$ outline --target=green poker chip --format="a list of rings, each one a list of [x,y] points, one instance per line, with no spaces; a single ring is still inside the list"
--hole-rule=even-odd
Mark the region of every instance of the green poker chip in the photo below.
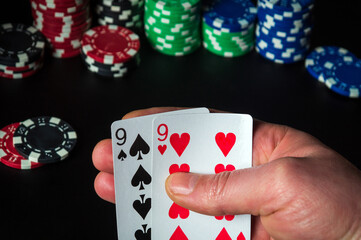
[[[253,47],[249,47],[249,48],[245,50],[233,49],[221,49],[217,47],[213,46],[213,44],[205,41],[203,41],[203,46],[209,51],[217,55],[224,57],[237,57],[245,55],[253,49]]]
[[[162,53],[173,56],[181,56],[192,53],[201,46],[200,19],[200,0],[157,0],[146,0],[145,3],[144,26],[146,37],[153,48]]]
[[[154,49],[164,54],[172,56],[182,56],[187,55],[192,53],[200,47],[201,43],[201,41],[199,41],[194,44],[190,46],[184,46],[183,48],[179,49],[172,49],[170,50],[160,45],[152,45]]]
[[[254,24],[250,24],[248,28],[241,31],[235,32],[230,32],[225,29],[216,29],[210,26],[204,21],[202,21],[202,30],[203,46],[209,51],[217,55],[224,57],[237,57],[245,55],[253,49],[255,44],[255,38],[254,31],[255,29]]]
[[[174,12],[174,11],[179,12],[187,11],[188,10],[192,9],[193,6],[199,5],[200,1],[198,0],[168,0],[164,1],[160,0],[146,0],[146,5],[150,4],[154,6],[154,7],[158,9],[163,10]]]

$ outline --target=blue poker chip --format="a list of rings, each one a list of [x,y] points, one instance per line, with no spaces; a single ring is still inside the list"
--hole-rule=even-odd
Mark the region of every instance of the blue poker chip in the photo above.
[[[283,49],[283,50],[271,48],[270,47],[264,48],[257,41],[255,48],[258,53],[265,58],[279,64],[289,64],[293,63],[298,62],[304,59],[306,55],[309,48],[309,44],[306,48],[299,50],[291,49]]]
[[[204,13],[204,19],[206,23],[210,26],[214,28],[221,29],[221,28],[230,30],[228,32],[238,32],[242,30],[246,29],[255,22],[257,14],[257,9],[254,5],[250,0],[221,0],[216,2],[210,10]]]
[[[335,92],[341,95],[352,98],[359,98],[361,89],[361,60],[355,57],[351,54],[340,58],[330,59],[324,63],[325,67],[320,75],[319,74],[318,80],[326,85],[330,89]]]
[[[276,15],[280,15],[282,18],[287,19],[296,19],[301,17],[306,13],[311,12],[314,8],[314,1],[308,5],[303,7],[300,11],[296,11],[296,12],[291,9],[283,7],[277,7],[277,5],[271,3],[264,0],[258,0],[257,7],[258,5],[258,11],[264,12],[268,12],[271,10],[272,13]]]
[[[293,63],[304,59],[310,46],[310,36],[312,32],[313,24],[312,10],[314,5],[314,0],[258,0],[258,10],[257,14],[258,18],[258,23],[256,29],[256,50],[264,57],[277,63]]]
[[[259,0],[259,2],[262,2],[268,8],[275,11],[286,11],[298,13],[298,12],[302,12],[303,9],[307,8],[314,3],[314,0]]]
[[[312,16],[310,12],[307,12],[298,18],[287,18],[275,13],[271,13],[264,10],[259,10],[258,13],[258,20],[263,23],[267,23],[270,27],[287,29],[288,28],[304,28],[310,25],[312,21],[311,16]]]
[[[324,73],[332,68],[335,62],[341,61],[343,60],[349,62],[354,60],[351,59],[356,59],[356,56],[345,48],[333,46],[321,46],[314,49],[307,57],[305,61],[305,66],[308,71],[315,79],[319,80],[324,78],[323,75]]]
[[[256,36],[258,40],[258,41],[266,43],[266,45],[273,46],[276,48],[280,49],[292,47],[290,48],[302,48],[306,46],[309,44],[310,38],[309,36],[299,37],[288,36],[284,38],[267,35],[260,31],[260,29],[258,25],[256,28]]]
[[[258,26],[260,32],[270,37],[273,37],[285,39],[290,37],[291,38],[299,38],[308,37],[311,35],[313,27],[313,25],[310,26],[305,28],[294,29],[288,28],[290,29],[281,29],[271,28],[271,29],[262,22],[258,22],[257,26]]]

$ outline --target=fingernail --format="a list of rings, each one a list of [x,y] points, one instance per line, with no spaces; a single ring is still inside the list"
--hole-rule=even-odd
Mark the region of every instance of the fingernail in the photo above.
[[[195,174],[189,173],[174,173],[176,174],[172,174],[168,177],[167,184],[169,192],[174,195],[188,195],[193,192],[195,186],[199,178],[200,177]]]

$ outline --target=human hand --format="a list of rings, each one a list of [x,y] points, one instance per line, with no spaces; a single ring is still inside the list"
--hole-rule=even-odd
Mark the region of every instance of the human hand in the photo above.
[[[361,172],[341,156],[310,135],[285,126],[277,125],[254,120],[253,151],[253,168],[207,175],[188,173],[175,173],[169,176],[166,182],[166,189],[169,196],[176,203],[186,208],[200,213],[217,216],[222,215],[250,214],[254,215],[252,226],[252,239],[361,239]],[[93,161],[96,168],[101,171],[95,179],[95,189],[99,196],[108,201],[115,203],[111,139],[101,141],[93,150]],[[128,118],[168,111],[178,109],[174,108],[151,108],[153,109],[140,110],[129,113],[123,118]]]

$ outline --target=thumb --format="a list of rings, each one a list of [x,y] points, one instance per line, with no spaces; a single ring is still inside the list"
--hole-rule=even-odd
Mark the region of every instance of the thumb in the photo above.
[[[280,184],[277,184],[277,177],[274,176],[276,168],[275,161],[261,166],[229,172],[224,172],[216,174],[202,174],[179,172],[170,175],[166,181],[166,189],[167,193],[172,200],[179,205],[186,208],[199,213],[216,216],[227,215],[247,214],[258,215],[268,215],[280,209],[282,202],[281,189],[279,189]]]

